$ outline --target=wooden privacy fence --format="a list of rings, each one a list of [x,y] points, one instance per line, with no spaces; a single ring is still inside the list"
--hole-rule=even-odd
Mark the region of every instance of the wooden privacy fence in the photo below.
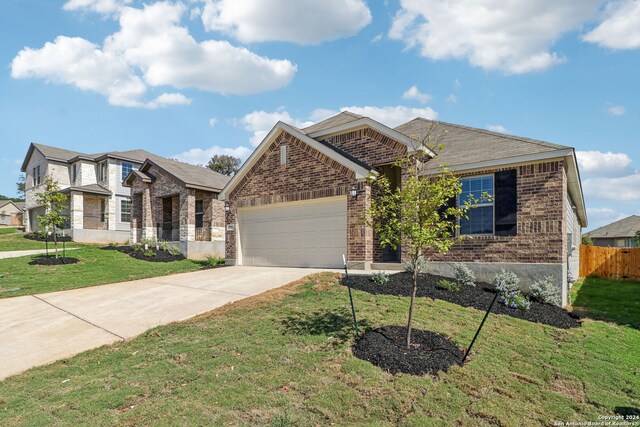
[[[640,248],[614,248],[585,245],[580,245],[580,277],[593,276],[606,278],[625,279],[640,281]]]

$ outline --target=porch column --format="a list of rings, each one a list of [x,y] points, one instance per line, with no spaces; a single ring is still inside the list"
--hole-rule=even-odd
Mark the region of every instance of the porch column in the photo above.
[[[180,192],[180,241],[195,241],[195,190],[186,188]]]
[[[70,206],[69,218],[70,222],[70,229],[83,229],[83,213],[84,209],[83,204],[83,194],[80,192],[72,191],[69,198]]]
[[[347,225],[348,229],[347,242],[348,246],[347,251],[348,263],[351,269],[369,269],[373,258],[373,229],[364,225],[362,222],[364,213],[370,208],[371,202],[371,188],[369,184],[365,182],[360,182],[356,184],[358,189],[358,194],[355,198],[347,194]]]
[[[145,184],[144,189],[142,195],[142,239],[156,239],[156,231],[153,220],[153,216],[151,198],[151,190],[149,184]]]

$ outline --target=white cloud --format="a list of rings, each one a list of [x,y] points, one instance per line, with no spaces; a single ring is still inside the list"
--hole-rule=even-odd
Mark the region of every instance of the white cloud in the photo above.
[[[351,106],[349,107],[342,107],[339,111],[350,111],[357,114],[371,118],[387,126],[392,128],[418,117],[435,120],[438,116],[437,112],[428,107],[418,108],[414,108],[403,106],[386,106],[382,107],[368,106]]]
[[[155,109],[164,107],[172,105],[191,105],[191,100],[182,94],[178,93],[164,93],[159,96],[153,100],[145,104],[145,107],[151,109]]]
[[[254,133],[250,139],[251,145],[255,147],[261,143],[268,133],[276,124],[279,121],[301,128],[309,126],[314,122],[295,119],[286,111],[281,108],[273,112],[257,111],[251,112],[236,122],[244,127],[245,131]]]
[[[278,89],[288,84],[297,71],[297,67],[288,60],[275,60],[260,56],[244,48],[235,47],[226,41],[210,40],[198,42],[190,35],[188,28],[179,25],[186,8],[181,3],[157,2],[140,9],[125,7],[120,10],[120,30],[106,38],[102,47],[81,38],[60,36],[40,49],[24,48],[12,61],[12,77],[17,78],[37,77],[56,83],[66,84],[105,95],[111,105],[143,107],[188,103],[182,95],[163,95],[150,103],[141,100],[149,88],[167,86],[181,89],[192,88],[225,94],[248,94]]]
[[[79,11],[94,12],[107,15],[114,14],[118,12],[127,4],[131,3],[132,0],[68,0],[63,6],[63,10],[74,11]]]
[[[611,104],[607,104],[606,107],[605,105],[607,113],[613,116],[621,116],[625,114],[626,110],[624,106]]]
[[[629,168],[631,164],[632,160],[626,153],[618,153],[594,151],[576,151],[576,157],[582,174],[586,175],[608,177],[615,177],[624,175],[630,172]]]
[[[507,1],[485,0],[400,0],[401,8],[394,18],[389,34],[390,38],[403,41],[408,48],[418,48],[420,55],[436,60],[451,59],[466,59],[473,65],[489,70],[499,70],[509,74],[517,74],[543,70],[563,61],[563,55],[550,51],[550,47],[562,34],[577,29],[585,22],[594,16],[603,0],[513,0]]]
[[[600,227],[620,220],[629,216],[629,214],[621,212],[617,210],[609,208],[587,208],[587,215],[589,219],[589,229],[593,230]]]
[[[232,148],[216,146],[213,146],[205,149],[195,148],[176,154],[171,157],[183,162],[198,165],[206,165],[213,155],[230,155],[239,158],[244,161],[249,157],[253,150],[243,146]]]
[[[410,100],[414,100],[422,104],[425,104],[431,100],[431,95],[421,92],[416,85],[414,85],[404,92],[401,99]]]
[[[447,95],[446,101],[450,103],[457,103],[458,101],[458,97],[454,94],[453,93],[448,96]]]
[[[283,41],[296,43],[301,45],[316,44],[326,41],[354,35],[371,22],[371,14],[364,0],[269,0],[208,0],[202,12],[202,20],[206,30],[218,31],[231,36],[245,43],[272,41]]]
[[[607,4],[606,13],[606,18],[597,26],[592,30],[583,36],[583,40],[592,43],[611,49],[633,49],[640,48],[640,1],[634,0],[622,0],[620,1],[612,1]]]
[[[215,127],[217,125],[218,121],[218,119],[214,117],[213,117],[208,120],[209,127]]]
[[[504,126],[500,125],[487,125],[486,128],[491,131],[501,133],[507,133],[507,129]]]
[[[384,39],[384,35],[383,33],[379,33],[381,34],[378,34],[372,38],[371,43],[377,43]]]
[[[640,201],[640,171],[636,171],[628,176],[609,178],[591,178],[583,180],[583,187],[586,198],[590,200],[592,199],[620,201]]]

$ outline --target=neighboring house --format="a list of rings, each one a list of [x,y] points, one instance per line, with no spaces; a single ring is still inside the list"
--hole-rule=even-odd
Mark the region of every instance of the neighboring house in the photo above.
[[[0,200],[0,225],[5,226],[23,226],[23,220],[24,202],[14,202],[10,200]]]
[[[122,181],[131,171],[136,169],[148,158],[153,158],[157,156],[143,150],[137,150],[89,154],[33,143],[29,147],[20,170],[26,174],[25,187],[25,226],[27,231],[38,231],[39,227],[37,218],[44,213],[44,208],[38,205],[36,195],[41,191],[45,176],[50,176],[57,181],[62,192],[69,195],[69,203],[64,231],[76,241],[102,243],[127,241],[130,236],[130,225],[131,203],[129,188],[123,186]]]
[[[179,242],[179,247],[184,256],[193,259],[202,259],[208,256],[224,257],[224,227],[225,223],[224,204],[217,199],[219,192],[228,182],[230,177],[214,172],[209,169],[163,158],[146,159],[139,170],[133,170],[125,179],[123,185],[131,188],[132,203],[131,218],[131,242],[139,242],[144,239]]]
[[[367,179],[369,175],[384,174],[396,185],[401,185],[402,171],[393,165],[394,161],[409,152],[429,131],[435,122],[419,118],[392,129],[369,118],[345,112],[302,130],[279,121],[220,194],[220,199],[226,201],[226,256],[228,264],[307,267],[341,267],[343,253],[353,268],[401,268],[402,252],[381,248],[371,228],[363,226],[362,217],[370,204],[371,188]],[[553,275],[566,304],[568,289],[568,270],[577,278],[580,235],[587,219],[574,148],[437,121],[436,133],[445,133],[438,142],[445,147],[427,163],[427,174],[437,173],[438,166],[445,164],[461,177],[464,192],[485,191],[494,194],[494,200],[471,211],[469,220],[461,220],[461,232],[468,237],[443,257],[434,255],[428,267],[434,272],[450,273],[450,262],[467,262],[480,280],[489,280],[502,266],[518,274],[524,287],[547,275]]]
[[[584,236],[590,236],[595,246],[614,247],[637,247],[633,239],[637,232],[640,231],[640,216],[636,215],[632,215],[625,218],[587,233]]]

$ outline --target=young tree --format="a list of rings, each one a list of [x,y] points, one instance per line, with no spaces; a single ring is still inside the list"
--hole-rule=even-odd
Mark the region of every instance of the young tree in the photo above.
[[[587,235],[585,235],[581,237],[581,244],[590,246],[593,245],[593,241],[591,237]]]
[[[416,148],[416,152],[399,159],[396,163],[404,172],[401,186],[393,189],[387,177],[381,176],[372,179],[372,197],[371,206],[365,216],[365,223],[372,228],[379,238],[381,245],[389,245],[396,250],[401,244],[413,266],[413,286],[409,309],[406,340],[407,348],[411,346],[411,334],[420,260],[428,250],[434,250],[444,255],[462,237],[457,234],[459,218],[466,217],[467,212],[478,200],[464,200],[461,206],[450,206],[449,201],[458,197],[462,191],[461,181],[447,168],[440,168],[437,174],[424,175],[425,164],[428,159],[425,150],[433,150],[437,143],[431,144],[435,134],[435,126],[432,126],[427,135]],[[483,198],[490,197],[483,194]]]
[[[235,175],[238,171],[242,163],[241,159],[228,155],[214,155],[207,164],[207,168],[208,168],[215,172],[230,176]]]
[[[37,217],[38,222],[41,228],[46,232],[51,231],[54,238],[55,254],[56,259],[58,258],[57,239],[57,229],[64,227],[65,218],[62,214],[66,207],[67,195],[60,193],[60,189],[58,183],[51,176],[45,177],[43,190],[35,196],[37,203],[45,209],[45,214]]]
[[[640,247],[640,230],[637,230],[632,240],[632,244],[636,247]]]
[[[17,192],[18,199],[23,200],[24,200],[25,196],[25,176],[24,174],[20,174],[18,181],[16,182]]]

